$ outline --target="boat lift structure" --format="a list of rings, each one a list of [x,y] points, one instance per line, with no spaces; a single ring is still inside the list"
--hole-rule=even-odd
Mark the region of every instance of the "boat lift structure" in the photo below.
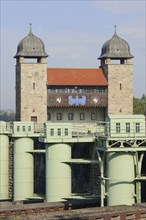
[[[13,178],[14,184],[13,197],[13,201],[26,200],[34,197],[34,160],[33,155],[36,153],[45,153],[46,169],[45,177],[46,181],[46,193],[45,197],[47,202],[52,202],[63,201],[76,197],[72,193],[71,184],[72,180],[71,173],[71,164],[98,164],[100,169],[99,176],[95,177],[100,180],[100,194],[101,206],[110,205],[118,205],[125,204],[130,205],[141,202],[141,182],[146,181],[146,177],[142,171],[142,167],[144,167],[144,157],[146,149],[146,126],[145,117],[141,115],[126,115],[122,116],[116,115],[109,115],[104,122],[75,124],[69,123],[53,123],[47,122],[43,125],[39,126],[33,122],[22,122],[14,121],[11,125],[1,121],[0,124],[0,199],[5,200],[9,199],[9,145],[10,139],[13,140],[13,155],[14,159]],[[89,159],[81,158],[72,158],[71,153],[72,143],[89,143],[95,157]],[[44,149],[34,149],[34,138],[37,137],[39,141],[45,145]]]

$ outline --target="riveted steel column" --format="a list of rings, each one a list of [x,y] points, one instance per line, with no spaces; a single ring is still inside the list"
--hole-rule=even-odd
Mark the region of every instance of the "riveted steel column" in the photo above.
[[[8,199],[9,197],[9,139],[7,135],[1,134],[0,135],[0,199]]]
[[[29,152],[33,150],[33,144],[34,146],[33,139],[31,138],[16,138],[14,142],[14,201],[20,200],[24,200],[28,198],[33,196],[33,155],[30,153]]]
[[[135,192],[135,186],[134,181],[135,177],[134,162],[134,157],[133,153],[123,152],[116,152],[114,153],[108,153],[107,160],[107,176],[108,182],[107,186],[108,198],[108,204],[109,206],[126,204],[127,205],[131,205],[135,203],[135,198],[134,200]]]
[[[56,144],[50,145],[51,144],[46,144],[46,198],[47,202],[53,202],[60,201],[64,201],[64,198],[71,196],[71,170],[70,166],[64,161],[69,161],[71,158],[71,146],[68,145],[68,144],[58,143],[60,144]]]

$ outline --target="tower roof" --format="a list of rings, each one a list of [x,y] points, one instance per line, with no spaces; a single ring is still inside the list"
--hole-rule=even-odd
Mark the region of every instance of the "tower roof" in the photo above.
[[[123,39],[118,36],[116,32],[116,28],[115,31],[115,32],[111,39],[110,39],[104,43],[101,50],[101,54],[98,59],[102,59],[109,58],[114,59],[129,58],[133,58],[132,54],[130,52],[130,48],[128,42]]]
[[[13,57],[16,58],[20,57],[31,58],[48,57],[47,53],[45,51],[45,47],[43,42],[40,38],[36,37],[32,32],[31,27],[30,25],[30,30],[27,36],[20,41],[17,48],[17,52],[15,56]]]

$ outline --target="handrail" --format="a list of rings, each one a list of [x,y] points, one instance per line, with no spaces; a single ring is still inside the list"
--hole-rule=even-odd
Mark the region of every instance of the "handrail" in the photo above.
[[[26,133],[32,134],[32,133],[40,135],[41,137],[45,135],[49,135],[50,131],[50,129],[54,129],[56,133],[55,135],[57,136],[57,129],[68,129],[68,131],[73,137],[78,136],[82,137],[97,136],[103,136],[108,138],[112,137],[116,137],[118,138],[122,137],[131,138],[142,137],[146,140],[146,122],[140,122],[140,126],[137,130],[136,123],[137,122],[131,122],[130,125],[130,129],[126,131],[126,126],[122,121],[121,125],[120,130],[116,130],[116,123],[97,121],[99,122],[89,123],[68,123],[70,124],[64,123],[51,123],[39,124],[30,122],[26,123],[22,122],[17,122],[2,124],[4,123],[0,124],[0,133],[11,133],[9,134],[17,133],[21,134],[21,133],[25,134]],[[66,136],[64,131],[61,133],[65,135],[63,136]]]

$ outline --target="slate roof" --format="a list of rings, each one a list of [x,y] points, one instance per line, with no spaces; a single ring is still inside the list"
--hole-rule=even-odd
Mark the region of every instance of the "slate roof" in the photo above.
[[[101,54],[99,58],[97,59],[114,58],[112,59],[127,58],[133,58],[133,56],[130,52],[130,48],[128,42],[121,38],[115,33],[112,38],[105,42],[103,45],[101,50]]]
[[[17,52],[15,56],[13,57],[16,58],[20,57],[31,58],[48,57],[48,56],[45,51],[45,47],[43,41],[32,33],[31,28],[27,36],[20,41],[17,48]]]

